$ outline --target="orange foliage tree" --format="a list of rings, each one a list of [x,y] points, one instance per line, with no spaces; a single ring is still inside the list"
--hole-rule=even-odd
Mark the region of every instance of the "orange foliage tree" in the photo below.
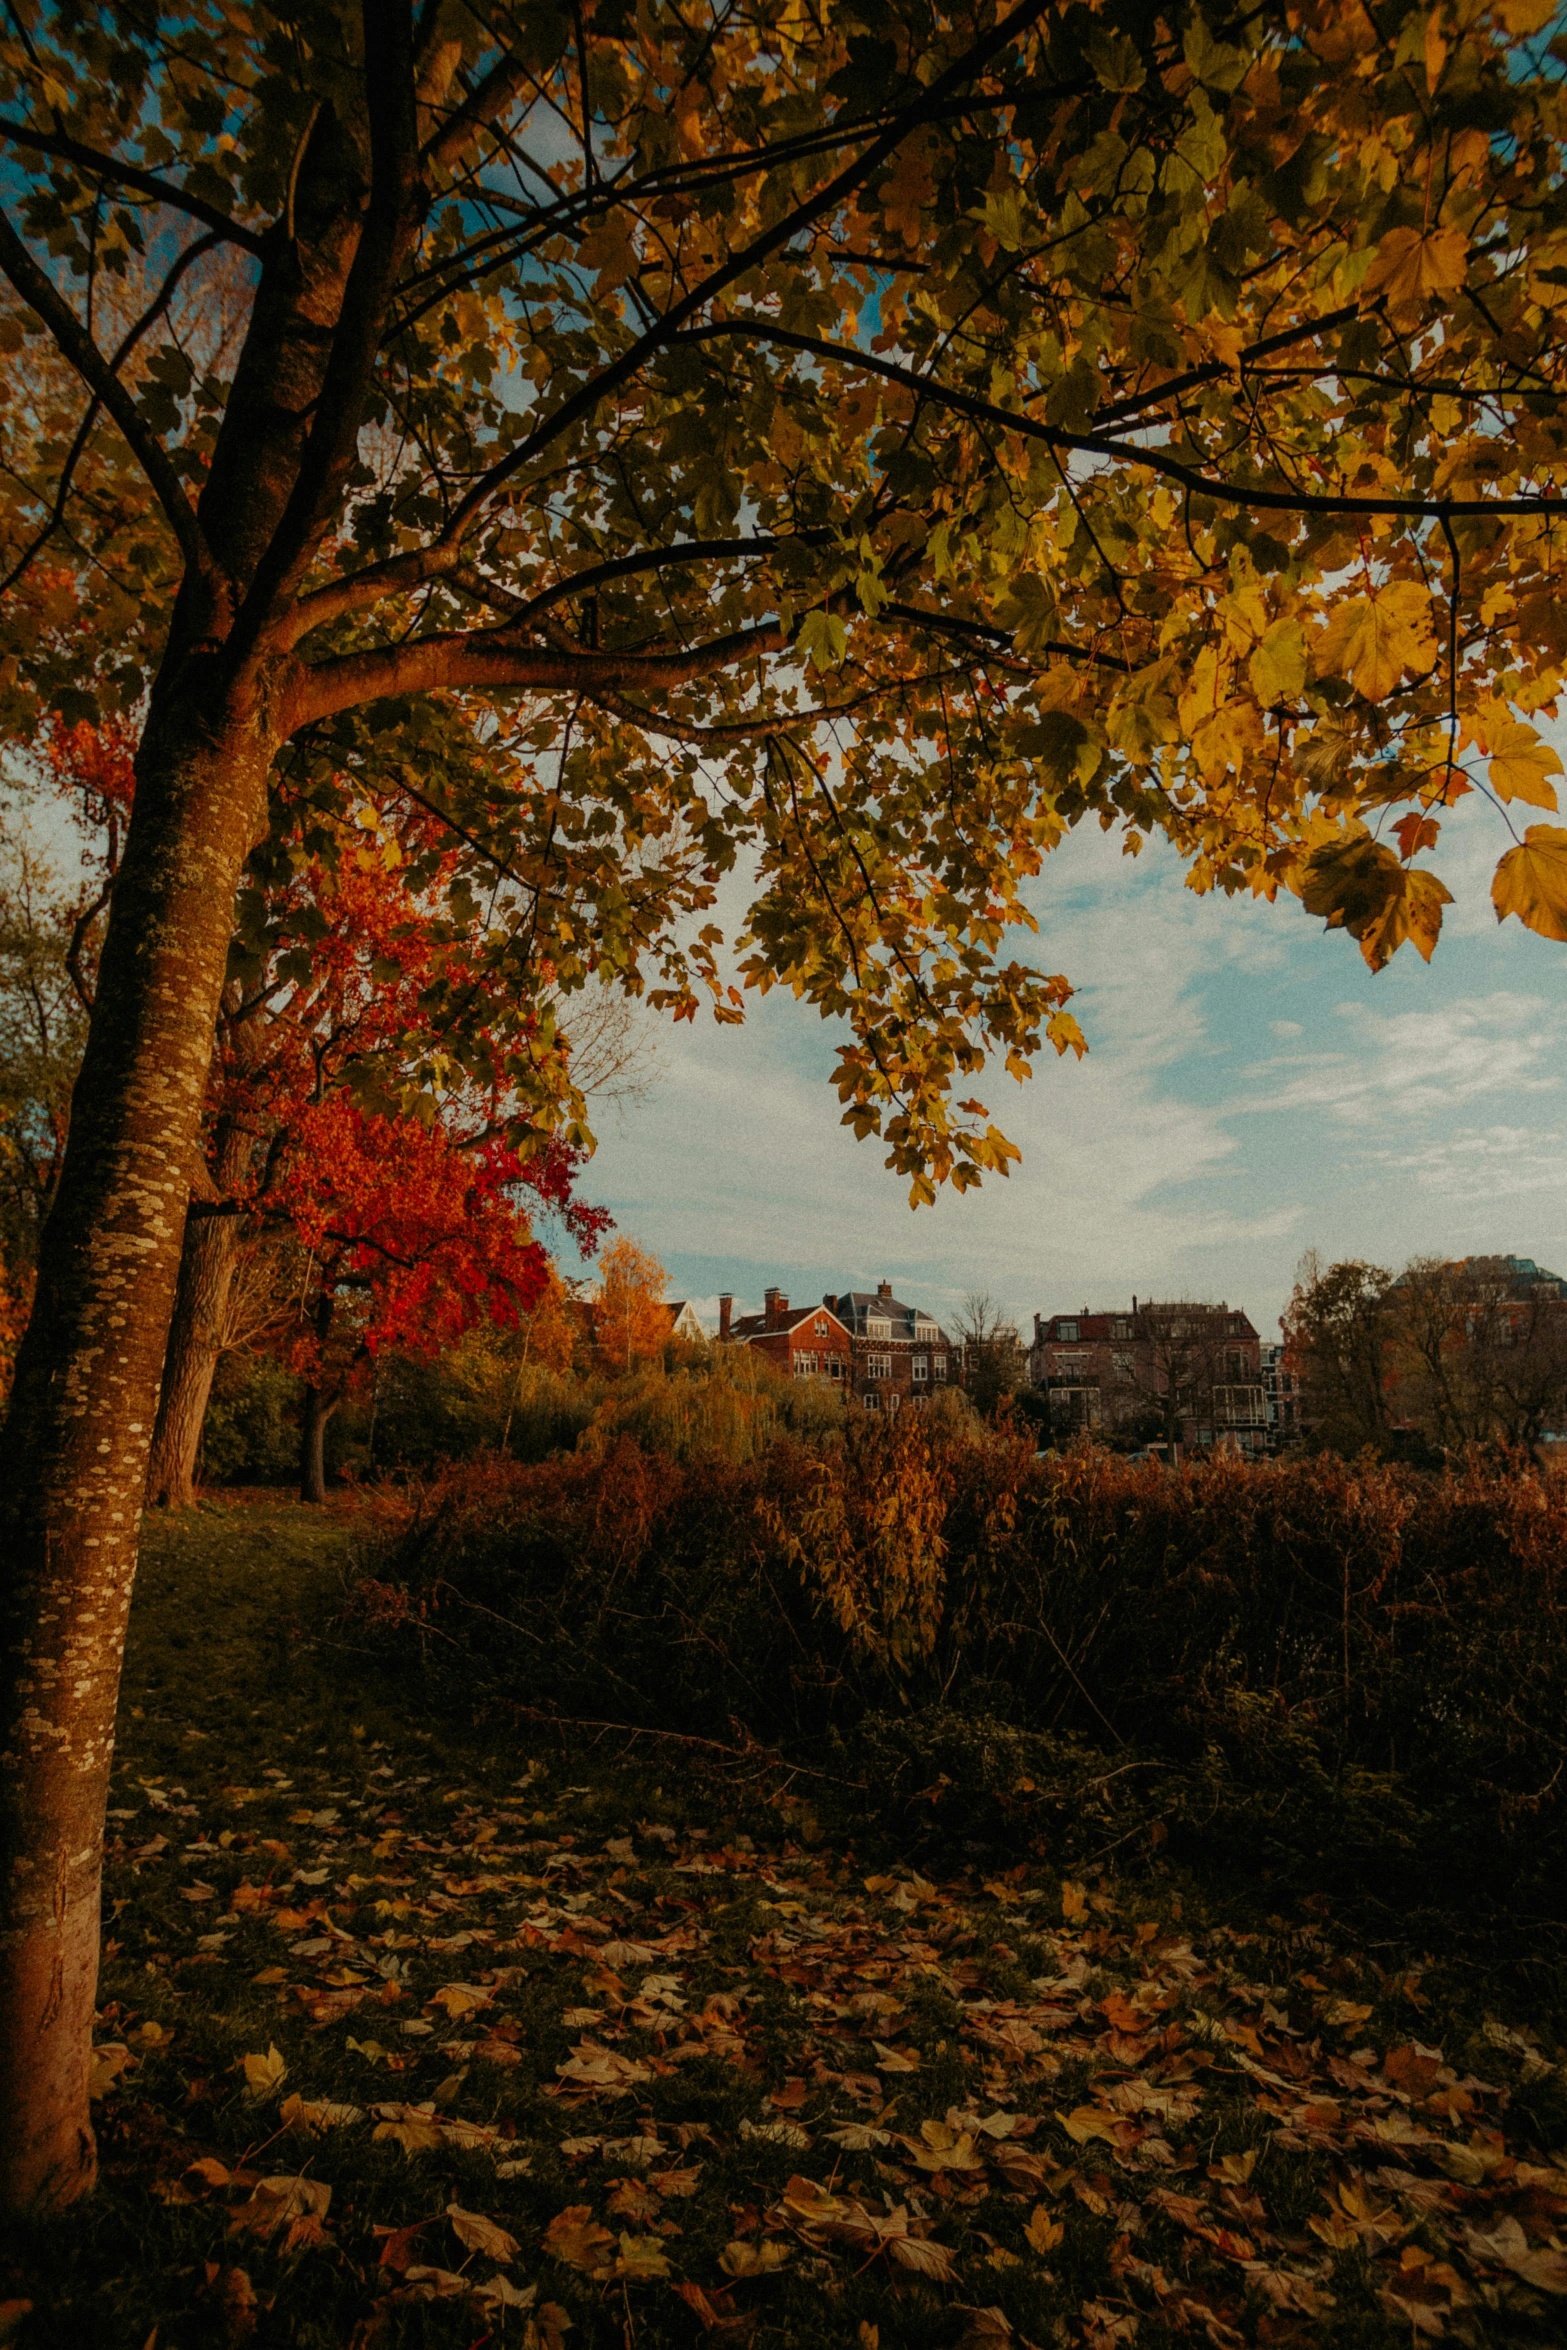
[[[605,1250],[600,1263],[600,1278],[592,1300],[595,1354],[599,1367],[612,1376],[630,1371],[638,1363],[661,1359],[671,1329],[664,1298],[667,1276],[659,1259],[623,1234]]]

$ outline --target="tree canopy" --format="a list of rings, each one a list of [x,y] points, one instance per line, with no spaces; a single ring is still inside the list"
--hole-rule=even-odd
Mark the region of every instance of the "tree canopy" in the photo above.
[[[1015,1155],[968,1088],[992,1055],[1021,1076],[1044,1043],[1080,1050],[1067,982],[1012,953],[1026,886],[1067,829],[1086,819],[1175,843],[1197,888],[1295,894],[1379,965],[1403,941],[1430,955],[1448,892],[1427,859],[1448,805],[1478,787],[1500,807],[1497,913],[1567,937],[1567,843],[1536,718],[1554,707],[1567,635],[1557,588],[1567,257],[1561,178],[1563,106],[1549,0],[1468,9],[1350,4],[1256,10],[886,5],[516,7],[137,5],[16,8],[0,43],[0,127],[23,191],[0,222],[0,263],[20,303],[9,331],[36,384],[5,480],[5,684],[14,727],[43,702],[132,706],[175,659],[257,679],[278,809],[354,795],[438,810],[460,851],[453,906],[515,905],[486,948],[521,992],[535,987],[540,903],[592,904],[551,938],[552,985],[608,974],[676,1013],[740,1017],[744,988],[783,985],[848,1025],[836,1073],[847,1121],[880,1135],[919,1199]],[[61,628],[80,609],[98,631],[93,675],[64,674]],[[755,884],[737,937],[720,938],[714,896],[731,870]],[[192,296],[211,281],[222,331]]]

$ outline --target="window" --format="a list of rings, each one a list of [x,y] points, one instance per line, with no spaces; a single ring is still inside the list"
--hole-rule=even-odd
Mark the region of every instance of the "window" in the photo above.
[[[837,1355],[832,1355],[827,1358],[827,1365],[829,1376],[834,1379],[841,1379],[843,1375],[843,1362],[841,1357]]]
[[[865,1393],[862,1399],[864,1408],[868,1411],[874,1411],[878,1409],[880,1400],[878,1394],[873,1390]]]
[[[945,1381],[947,1374],[947,1355],[939,1352],[932,1357],[932,1368],[933,1376],[936,1381]]]
[[[818,1316],[815,1320],[813,1326],[814,1335],[818,1337],[825,1337],[829,1328],[824,1317]]]
[[[867,1335],[874,1339],[888,1340],[891,1335],[891,1325],[889,1319],[880,1316],[867,1318]]]
[[[1077,1343],[1079,1338],[1079,1326],[1077,1321],[1059,1321],[1056,1326],[1057,1339],[1066,1343]]]
[[[1125,1319],[1118,1319],[1114,1322],[1112,1333],[1113,1337],[1120,1340],[1130,1339],[1133,1335],[1130,1321]]]
[[[922,1317],[916,1317],[915,1334],[917,1342],[928,1344],[934,1341],[937,1335],[937,1329],[934,1323]]]
[[[867,1354],[864,1361],[865,1376],[869,1379],[890,1379],[892,1375],[892,1359],[889,1354]]]
[[[897,1390],[888,1390],[885,1400],[885,1409],[890,1413],[894,1413],[898,1410],[901,1400]]]
[[[799,1377],[815,1376],[820,1369],[819,1357],[813,1353],[797,1353],[794,1358],[794,1376]]]
[[[912,1357],[911,1375],[914,1382],[923,1383],[927,1382],[929,1367],[928,1358],[925,1354],[917,1353]]]

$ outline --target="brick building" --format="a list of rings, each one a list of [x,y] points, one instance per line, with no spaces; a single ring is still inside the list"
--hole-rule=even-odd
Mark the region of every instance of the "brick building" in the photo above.
[[[1253,1454],[1268,1450],[1268,1412],[1262,1377],[1260,1337],[1246,1315],[1224,1303],[1138,1301],[1134,1296],[1129,1309],[1035,1316],[1034,1342],[1029,1355],[1030,1384],[1048,1395],[1053,1432],[1059,1437],[1085,1430],[1177,1447],[1228,1445]]]
[[[1263,1342],[1260,1347],[1260,1373],[1266,1407],[1270,1451],[1278,1452],[1300,1441],[1305,1426],[1301,1383],[1297,1369],[1286,1347],[1279,1343]]]
[[[890,1283],[883,1281],[875,1292],[828,1293],[817,1306],[791,1307],[786,1295],[775,1288],[765,1291],[762,1313],[734,1317],[732,1297],[720,1296],[719,1342],[755,1346],[787,1376],[825,1378],[836,1383],[863,1409],[889,1412],[924,1404],[935,1389],[960,1383],[961,1354],[931,1314],[894,1298]]]
[[[732,1296],[719,1297],[719,1342],[752,1346],[769,1359],[785,1376],[826,1378],[847,1389],[852,1381],[852,1350],[850,1334],[829,1300],[817,1306],[791,1307],[787,1296],[775,1287],[765,1291],[763,1312],[734,1318]]]
[[[853,1355],[853,1391],[862,1408],[889,1412],[925,1404],[936,1389],[961,1383],[961,1353],[929,1312],[894,1298],[890,1283],[882,1281],[875,1292],[851,1292],[824,1301],[851,1335]]]

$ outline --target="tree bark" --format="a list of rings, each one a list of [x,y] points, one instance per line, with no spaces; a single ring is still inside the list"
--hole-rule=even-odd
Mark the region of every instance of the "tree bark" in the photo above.
[[[222,1349],[222,1333],[240,1247],[242,1221],[237,1215],[205,1213],[194,1200],[187,1210],[177,1288],[165,1359],[148,1475],[147,1500],[152,1507],[186,1508],[194,1502],[194,1474],[214,1374]],[[213,1176],[219,1193],[227,1198],[243,1173],[250,1135],[230,1116],[220,1123]]]
[[[59,1191],[41,1236],[37,1297],[19,1355],[5,1437],[4,1582],[0,1592],[0,2212],[16,2215],[59,2209],[93,2183],[96,2161],[87,2090],[98,1959],[101,1852],[121,1660],[151,1439],[238,881],[263,820],[270,751],[258,710],[209,693],[203,713],[193,662],[173,710],[154,708],[139,759],[134,811],[105,941],[95,1013],[77,1086]]]
[[[183,1509],[194,1503],[194,1470],[220,1348],[222,1320],[232,1283],[239,1238],[236,1218],[191,1216],[188,1221],[166,1354],[148,1477],[147,1502],[152,1507]]]
[[[328,1398],[320,1387],[312,1383],[305,1391],[302,1430],[300,1484],[300,1500],[308,1504],[324,1504],[327,1499],[324,1460],[324,1443],[327,1426],[340,1398]]]

